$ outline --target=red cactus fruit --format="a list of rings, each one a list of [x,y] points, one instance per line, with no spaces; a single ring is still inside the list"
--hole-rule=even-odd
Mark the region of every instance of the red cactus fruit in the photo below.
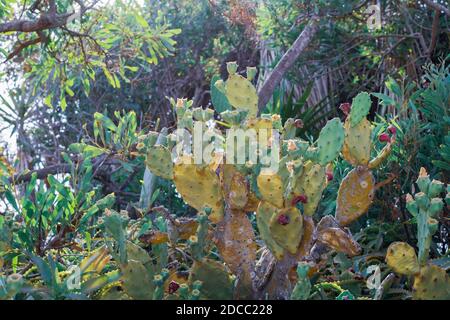
[[[396,135],[397,130],[396,127],[391,125],[391,126],[388,127],[388,130],[392,135]]]
[[[302,120],[300,119],[296,119],[294,122],[294,126],[297,128],[303,128],[304,126],[304,124]]]
[[[283,226],[288,224],[290,223],[290,219],[289,216],[283,214],[279,216],[277,220],[279,224],[283,225]]]
[[[168,290],[169,294],[173,294],[174,293],[178,290],[180,286],[177,282],[173,281],[171,281],[168,287]]]
[[[388,134],[386,133],[382,133],[384,134],[381,134],[378,138],[380,142],[385,143],[389,143],[391,140]]]
[[[306,204],[308,201],[307,196],[303,195],[299,195],[292,199],[292,202],[291,202],[294,207],[297,203],[302,202],[300,203]]]
[[[334,176],[332,172],[327,172],[326,175],[327,181],[332,181],[334,178]]]
[[[351,108],[351,104],[349,103],[342,103],[339,108],[346,116],[350,113]]]

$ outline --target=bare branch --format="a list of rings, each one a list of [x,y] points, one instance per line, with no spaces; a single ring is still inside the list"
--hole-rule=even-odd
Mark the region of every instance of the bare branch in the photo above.
[[[292,66],[300,55],[308,46],[314,37],[318,30],[318,18],[313,17],[302,32],[289,49],[283,56],[274,69],[269,75],[265,81],[258,94],[259,96],[259,113],[261,111],[270,99],[276,87],[280,82],[285,74]]]

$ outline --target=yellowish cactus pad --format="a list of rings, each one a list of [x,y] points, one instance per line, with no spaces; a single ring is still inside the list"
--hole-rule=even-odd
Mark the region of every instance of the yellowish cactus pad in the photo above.
[[[339,188],[336,207],[336,219],[341,226],[346,226],[353,222],[366,213],[374,197],[374,179],[372,173],[367,168],[359,167],[349,172],[347,176],[343,180]]]
[[[350,234],[339,228],[327,228],[320,231],[318,235],[318,241],[337,251],[337,252],[341,252],[346,254],[350,256],[354,256],[358,255],[361,251],[361,247],[353,238]]]
[[[173,179],[173,163],[171,153],[165,146],[159,145],[150,148],[147,154],[145,162],[146,166],[156,175],[164,179],[171,180]]]
[[[266,173],[268,174],[262,172],[257,178],[257,183],[258,189],[261,195],[263,200],[268,202],[279,208],[282,208],[284,203],[283,192],[284,194],[283,187],[283,182],[281,177],[276,173]]]
[[[287,250],[292,254],[294,254],[297,252],[300,242],[302,238],[303,230],[303,218],[300,211],[294,207],[279,210],[271,217],[270,224],[270,231],[273,238],[279,245]],[[283,223],[284,220],[288,223]]]
[[[344,145],[342,151],[343,156],[348,162],[354,166],[361,165],[367,166],[370,160],[371,146],[371,134],[372,130],[370,122],[364,118],[357,124],[353,128],[348,117],[344,125],[345,132],[345,136]]]
[[[419,272],[419,264],[417,256],[413,247],[408,244],[404,242],[394,242],[388,247],[386,257],[386,262],[396,273],[406,275],[413,275]]]
[[[190,160],[192,160],[190,156],[185,156],[177,161],[174,166],[174,180],[177,191],[180,193],[186,203],[199,211],[203,210],[205,206],[211,208],[213,212],[209,215],[209,219],[213,222],[216,223],[222,220],[223,216],[223,201],[222,192],[219,179],[215,172],[208,167],[202,167],[192,164],[188,164]]]
[[[228,79],[226,82],[226,95],[228,100],[231,105],[237,109],[247,110],[249,117],[256,117],[258,110],[258,96],[255,88],[250,81],[243,77],[234,73],[233,75],[229,75]]]
[[[421,268],[420,273],[415,275],[414,282],[414,288],[413,298],[417,300],[446,300],[450,299],[450,278],[444,269],[434,265],[429,265]]]
[[[264,201],[261,201],[258,207],[257,212],[257,224],[260,236],[277,260],[281,260],[284,255],[284,250],[274,239],[271,234],[270,227],[270,221],[272,217],[279,209],[274,206],[268,202]]]

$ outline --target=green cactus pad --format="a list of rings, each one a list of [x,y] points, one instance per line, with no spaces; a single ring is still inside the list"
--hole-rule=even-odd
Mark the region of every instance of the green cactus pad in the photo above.
[[[351,109],[349,117],[350,117],[351,127],[354,127],[360,123],[360,121],[364,119],[368,114],[370,110],[371,106],[371,101],[370,96],[367,92],[363,92],[359,94],[353,99],[353,100]]]
[[[247,110],[250,117],[256,117],[258,110],[258,96],[255,88],[250,81],[239,75],[235,74],[230,76],[226,82],[226,95],[228,100],[231,105],[237,109],[243,110]]]
[[[127,264],[121,268],[122,272],[122,277],[123,287],[125,291],[128,295],[134,299],[141,300],[148,300],[152,299],[154,289],[154,285],[149,273],[145,267],[141,262],[133,260],[129,260]]]
[[[294,207],[279,210],[273,214],[271,218],[269,227],[271,234],[273,238],[279,245],[287,250],[292,254],[296,254],[298,248],[303,234],[303,219],[300,211]],[[279,222],[279,219],[282,215],[288,218],[289,223],[284,225]]]
[[[223,264],[217,261],[209,259],[205,259],[198,261],[194,261],[189,278],[189,285],[192,286],[194,282],[198,280],[202,282],[202,286],[200,290],[200,298],[208,300],[230,300],[233,296],[233,284],[225,267]]]
[[[368,209],[373,200],[375,187],[375,182],[371,171],[366,168],[356,168],[349,172],[342,182],[339,189],[336,206],[336,219],[341,226],[346,226],[360,217],[367,212]]]
[[[326,176],[326,168],[318,164],[315,164],[311,161],[307,161],[303,168],[303,172],[301,176],[296,182],[291,192],[291,199],[299,195],[303,195],[307,197],[307,202],[303,206],[304,214],[307,216],[312,216],[315,212],[322,196],[322,193],[325,188],[327,183]]]
[[[276,242],[272,236],[269,225],[270,225],[270,221],[272,217],[279,209],[269,203],[270,202],[261,201],[258,207],[256,216],[257,220],[257,224],[260,236],[269,249],[278,261],[283,259],[284,253],[284,249]]]
[[[317,141],[318,151],[318,161],[321,165],[325,165],[333,161],[340,153],[344,143],[344,138],[345,134],[343,126],[339,118],[335,118],[327,122],[326,126],[322,129],[319,137]]]
[[[214,107],[214,108],[218,114],[227,110],[232,110],[232,108],[225,94],[220,91],[216,86],[215,83],[222,78],[219,77],[221,76],[215,75],[212,79],[210,88],[211,92],[211,100]]]
[[[161,145],[157,145],[149,149],[146,158],[145,162],[147,167],[156,175],[164,179],[171,180],[173,179],[173,165],[172,156],[170,152],[166,147]]]
[[[419,272],[419,264],[417,256],[413,247],[406,243],[402,242],[394,242],[388,247],[386,257],[386,262],[396,273],[406,275],[413,275]]]
[[[450,300],[450,278],[444,270],[434,265],[429,265],[421,268],[420,273],[415,276],[414,281],[413,294],[413,298],[417,300]]]
[[[355,127],[351,126],[350,122],[348,117],[344,125],[345,133],[345,138],[344,145],[342,151],[343,156],[348,162],[354,166],[361,165],[368,165],[370,159],[371,147],[371,134],[372,130],[370,122],[366,119],[362,119]]]

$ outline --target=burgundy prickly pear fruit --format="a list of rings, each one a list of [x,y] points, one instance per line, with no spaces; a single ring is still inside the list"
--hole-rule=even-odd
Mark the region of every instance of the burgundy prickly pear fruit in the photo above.
[[[397,130],[395,126],[392,125],[388,127],[388,131],[393,135],[396,135]]]
[[[391,140],[388,134],[386,133],[382,133],[384,134],[381,134],[378,138],[380,142],[385,143],[389,143]]]
[[[349,103],[342,103],[339,108],[346,116],[350,113],[351,108],[351,104]]]
[[[303,195],[300,195],[293,198],[292,202],[291,202],[294,207],[297,203],[299,203],[300,202],[304,204],[306,204],[308,201],[307,196]]]
[[[286,215],[283,214],[279,216],[277,220],[279,224],[284,226],[290,223],[290,218]]]
[[[334,178],[334,176],[332,172],[327,172],[326,175],[327,181],[332,181]]]
[[[168,287],[168,290],[169,294],[173,294],[174,293],[178,290],[180,286],[177,282],[173,281],[171,281]]]
[[[294,125],[296,128],[300,128],[300,129],[304,127],[304,124],[302,120],[301,119],[297,119],[294,121]]]

